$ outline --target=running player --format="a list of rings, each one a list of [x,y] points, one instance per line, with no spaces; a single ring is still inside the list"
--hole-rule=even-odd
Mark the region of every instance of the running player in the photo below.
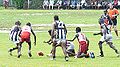
[[[98,56],[103,57],[104,57],[103,51],[102,49],[102,45],[105,41],[110,47],[111,48],[114,50],[115,50],[116,53],[119,58],[120,55],[118,51],[113,44],[112,40],[112,36],[111,31],[106,25],[104,22],[105,22],[104,18],[101,18],[99,22],[99,23],[101,27],[101,31],[102,35],[100,40],[98,44],[99,46],[100,51],[100,55]]]
[[[21,24],[20,21],[16,21],[18,22],[15,22],[15,26],[13,26],[10,32],[10,40],[13,41],[16,46],[16,47],[9,49],[9,51],[7,51],[11,54],[9,55],[12,55],[12,51],[16,50],[17,49],[18,49],[19,42],[19,38],[18,34],[19,34],[21,28],[20,27]]]
[[[36,36],[34,32],[33,31],[32,26],[31,28],[31,23],[28,22],[25,26],[23,26],[21,31],[20,32],[19,37],[20,35],[20,48],[18,48],[18,53],[19,51],[18,56],[19,59],[21,55],[21,51],[22,43],[25,41],[28,43],[29,47],[28,53],[29,57],[32,57],[31,52],[31,42],[30,38],[31,32],[33,34],[34,38],[34,45],[36,45]]]
[[[89,41],[86,36],[82,33],[81,34],[81,29],[82,28],[78,27],[76,29],[76,34],[74,38],[72,39],[74,40],[67,40],[70,41],[74,41],[77,37],[79,44],[79,49],[77,55],[76,54],[75,58],[79,58],[86,57],[86,58],[90,56],[87,54],[89,43]]]
[[[117,17],[119,14],[118,10],[115,8],[114,8],[112,4],[109,4],[109,9],[107,10],[108,16],[109,14],[111,21],[112,19],[113,25],[113,27],[115,32],[118,38],[118,36],[117,23]]]
[[[101,19],[104,20],[104,24],[108,27],[107,28],[111,30],[112,25],[112,21],[107,13],[107,10],[104,10],[104,14],[102,15],[101,16],[99,20],[99,22],[101,22]],[[100,35],[98,34],[102,35],[102,32],[100,31],[99,33],[95,33],[92,35]],[[100,30],[101,30],[101,26],[100,25]],[[100,23],[99,23],[99,24],[100,24]]]
[[[67,53],[66,50],[66,38],[67,30],[65,24],[61,21],[60,21],[58,16],[56,14],[54,17],[54,21],[52,25],[52,31],[51,40],[53,36],[54,37],[55,34],[56,36],[56,38],[51,41],[53,41],[53,50],[54,48],[52,55],[53,55],[53,59],[57,58],[55,56],[56,49],[56,46],[59,45],[61,46],[65,56],[65,60],[68,61],[68,57],[69,58]],[[56,43],[57,41],[57,45],[55,44],[54,43]]]

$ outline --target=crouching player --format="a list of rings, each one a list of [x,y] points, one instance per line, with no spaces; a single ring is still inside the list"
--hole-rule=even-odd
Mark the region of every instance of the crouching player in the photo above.
[[[10,40],[14,42],[16,46],[14,48],[10,48],[8,52],[11,54],[9,55],[12,55],[12,51],[16,50],[17,48],[18,50],[19,40],[19,36],[18,36],[21,28],[20,27],[21,24],[20,21],[16,21],[18,22],[15,22],[15,26],[13,26],[10,32]]]
[[[89,41],[86,36],[82,33],[81,34],[81,29],[82,28],[78,27],[76,29],[76,34],[74,38],[72,39],[74,40],[67,40],[70,41],[74,41],[77,37],[79,44],[79,49],[77,55],[76,54],[75,58],[80,58],[84,57],[88,58],[89,56],[88,52],[87,54],[89,43]]]
[[[66,43],[67,52],[69,56],[75,56],[74,44],[72,42],[68,41]],[[53,43],[52,39],[56,38],[55,37],[55,36],[51,39],[47,40],[49,41],[44,41],[44,43],[48,43],[49,45],[53,44]],[[52,56],[53,50],[53,49],[49,52],[51,53],[46,56]],[[49,30],[48,32],[51,37],[51,34],[52,30]],[[61,45],[59,45],[55,46],[57,47]],[[55,43],[57,44],[57,42]]]
[[[18,50],[19,53],[18,56],[19,59],[21,55],[21,50],[22,44],[25,40],[28,44],[29,46],[28,54],[30,58],[32,56],[31,53],[31,42],[30,38],[31,32],[33,34],[34,38],[34,45],[36,45],[36,36],[34,32],[33,31],[32,26],[31,28],[31,23],[28,22],[25,26],[23,26],[21,31],[20,32],[19,37],[20,35],[20,48]]]
[[[67,52],[69,56],[75,56],[75,53],[74,46],[73,42],[67,41],[66,45],[67,47]]]
[[[118,51],[114,45],[113,44],[112,40],[112,36],[110,28],[105,24],[105,22],[104,18],[100,18],[99,25],[100,23],[101,29],[101,33],[102,35],[100,40],[98,44],[99,46],[100,51],[100,55],[98,56],[103,57],[104,57],[103,51],[102,49],[102,45],[105,41],[110,47],[111,48],[114,50],[115,50],[116,53],[119,58],[120,55]]]

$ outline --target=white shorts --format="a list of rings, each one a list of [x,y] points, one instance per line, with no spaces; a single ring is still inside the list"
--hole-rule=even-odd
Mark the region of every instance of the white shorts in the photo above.
[[[112,42],[112,35],[111,34],[107,34],[106,36],[106,40],[108,40],[108,42]],[[102,41],[105,41],[104,36],[102,36],[100,40],[100,41],[104,42]]]
[[[57,42],[57,45],[61,45],[61,43],[66,43],[66,39],[53,39],[54,42]]]

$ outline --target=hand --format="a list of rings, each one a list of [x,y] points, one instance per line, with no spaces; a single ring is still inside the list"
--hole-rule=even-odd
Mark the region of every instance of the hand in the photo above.
[[[34,46],[36,46],[36,42],[34,42]]]

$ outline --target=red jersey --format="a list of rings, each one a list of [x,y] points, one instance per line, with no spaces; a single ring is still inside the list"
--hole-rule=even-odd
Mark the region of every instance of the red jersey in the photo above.
[[[21,37],[22,38],[30,38],[31,28],[30,26],[25,26],[22,28]]]

